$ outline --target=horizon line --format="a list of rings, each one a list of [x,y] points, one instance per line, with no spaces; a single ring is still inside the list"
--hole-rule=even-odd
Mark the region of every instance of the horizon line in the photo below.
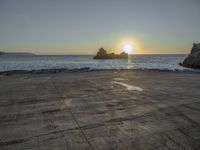
[[[74,53],[69,54],[71,53],[67,54],[61,54],[57,53],[59,54],[48,53],[50,54],[46,53],[47,54],[43,53],[45,54],[40,54],[32,52],[27,52],[21,51],[15,52],[11,52],[1,51],[0,49],[0,52],[2,52],[6,54],[13,54],[11,53],[15,54],[15,53],[17,54],[24,53],[36,55],[40,56],[45,55],[52,55],[63,56],[61,55],[65,56],[69,55],[70,56],[74,56],[78,55],[76,56],[84,55],[82,56],[86,55],[84,56],[92,55],[96,55],[96,53],[92,54],[84,54],[82,53],[78,54],[76,53],[72,54]],[[138,53],[132,54],[127,54],[130,55],[185,55],[189,54],[189,52],[187,53],[144,53],[142,54],[143,53],[136,54]],[[117,54],[116,52],[115,54]]]

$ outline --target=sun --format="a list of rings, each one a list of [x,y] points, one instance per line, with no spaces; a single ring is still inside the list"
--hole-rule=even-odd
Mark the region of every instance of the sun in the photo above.
[[[122,49],[123,51],[129,54],[134,54],[135,53],[135,49],[133,45],[129,44],[125,44]]]

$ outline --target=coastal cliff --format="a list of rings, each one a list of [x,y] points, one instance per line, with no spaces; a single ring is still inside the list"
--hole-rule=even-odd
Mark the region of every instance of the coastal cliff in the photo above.
[[[192,49],[190,53],[185,59],[181,65],[185,67],[194,68],[200,68],[200,43],[197,43],[199,44],[194,43]]]
[[[128,58],[128,54],[124,52],[123,52],[119,54],[111,53],[107,53],[107,51],[105,49],[101,48],[100,48],[96,55],[97,56],[92,57],[95,59],[127,59]]]

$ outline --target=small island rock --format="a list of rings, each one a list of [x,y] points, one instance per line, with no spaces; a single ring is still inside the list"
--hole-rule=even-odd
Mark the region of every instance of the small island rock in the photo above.
[[[128,54],[124,52],[120,53],[119,55],[114,53],[107,53],[107,51],[105,49],[101,48],[100,47],[99,51],[98,51],[96,56],[94,56],[94,59],[127,59],[128,58]]]
[[[121,54],[120,52],[120,56],[126,58],[128,58],[128,54],[124,52],[122,52]]]
[[[200,68],[200,43],[196,44],[197,43],[194,43],[190,54],[187,56],[181,65],[185,67],[194,68]]]

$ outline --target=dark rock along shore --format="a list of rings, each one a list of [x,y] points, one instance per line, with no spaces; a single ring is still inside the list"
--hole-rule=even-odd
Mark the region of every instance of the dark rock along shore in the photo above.
[[[185,66],[183,67],[196,68],[200,68],[200,43],[197,44],[195,43],[194,42],[191,52],[183,62],[181,65]]]

